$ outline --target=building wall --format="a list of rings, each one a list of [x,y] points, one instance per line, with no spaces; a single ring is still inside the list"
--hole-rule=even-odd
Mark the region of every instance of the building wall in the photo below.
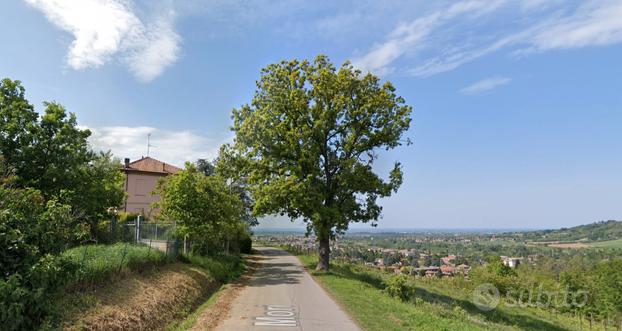
[[[141,213],[146,216],[150,216],[153,212],[157,213],[157,209],[152,211],[151,206],[152,203],[159,201],[160,197],[159,195],[152,195],[152,192],[156,189],[158,182],[164,176],[155,174],[131,172],[126,172],[126,187],[127,199],[125,211],[131,213]]]

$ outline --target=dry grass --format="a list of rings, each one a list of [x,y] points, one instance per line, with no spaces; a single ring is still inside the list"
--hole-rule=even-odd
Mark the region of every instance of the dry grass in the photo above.
[[[122,280],[109,285],[69,294],[65,305],[83,307],[69,314],[63,326],[66,330],[162,330],[173,320],[183,318],[192,309],[219,286],[207,272],[199,268],[187,264],[175,263],[160,268],[144,274],[133,274]]]

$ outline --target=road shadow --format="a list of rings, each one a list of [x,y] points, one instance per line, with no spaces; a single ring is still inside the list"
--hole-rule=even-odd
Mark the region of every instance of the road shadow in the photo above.
[[[262,255],[254,255],[252,260],[250,262],[256,269],[252,279],[247,286],[252,287],[273,286],[287,284],[296,284],[300,283],[300,279],[304,271],[301,266],[293,262],[270,262],[282,256],[289,256],[289,253],[276,249],[262,249],[258,250]]]

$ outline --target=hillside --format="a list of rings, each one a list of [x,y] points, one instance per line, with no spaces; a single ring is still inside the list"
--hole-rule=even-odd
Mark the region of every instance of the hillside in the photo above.
[[[622,221],[609,220],[567,228],[532,231],[520,233],[522,237],[527,240],[549,242],[554,241],[569,242],[580,241],[595,242],[615,240],[622,238]]]

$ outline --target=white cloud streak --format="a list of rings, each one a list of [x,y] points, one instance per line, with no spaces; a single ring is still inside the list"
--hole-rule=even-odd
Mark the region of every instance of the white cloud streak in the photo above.
[[[428,15],[416,19],[410,23],[406,24],[399,24],[390,34],[386,41],[373,47],[368,53],[357,59],[353,60],[354,65],[362,69],[380,74],[385,74],[390,72],[394,69],[389,65],[394,61],[402,56],[407,52],[416,52],[426,47],[426,40],[436,29],[458,17],[469,14],[474,17],[493,11],[499,6],[503,4],[503,1],[491,1],[469,0],[456,3],[445,9],[436,11]]]
[[[221,144],[231,141],[231,139],[216,139],[196,134],[190,131],[173,131],[144,126],[135,127],[111,126],[112,127],[90,128],[92,134],[89,141],[93,149],[104,151],[111,150],[114,155],[122,159],[127,157],[134,160],[147,155],[147,135],[151,134],[150,144],[154,146],[150,148],[150,156],[171,164],[182,167],[186,161],[193,162],[200,158],[212,159],[216,157]]]
[[[173,27],[174,12],[165,6],[152,20],[142,20],[134,13],[132,1],[128,0],[24,0],[31,6],[44,13],[47,19],[57,27],[72,34],[74,39],[69,47],[67,55],[67,65],[76,70],[99,67],[115,59],[127,65],[129,69],[140,81],[149,82],[162,73],[164,69],[174,63],[178,59],[180,38]]]
[[[532,49],[536,51],[543,51],[555,49],[563,49],[576,48],[590,46],[604,46],[622,42],[622,1],[615,0],[613,1],[587,2],[576,10],[576,12],[572,15],[554,20],[542,27],[543,28],[528,41],[532,46]]]
[[[492,77],[490,78],[484,79],[476,82],[460,90],[460,93],[467,95],[471,95],[478,94],[488,91],[492,90],[498,87],[509,84],[511,81],[511,79],[507,77]]]
[[[518,3],[511,1],[485,1],[463,0],[448,7],[418,18],[407,24],[398,24],[382,43],[374,46],[366,53],[352,62],[359,67],[382,75],[396,71],[404,72],[414,76],[425,77],[453,70],[467,63],[497,51],[513,48],[512,54],[526,55],[553,50],[609,45],[622,42],[622,2],[618,0],[599,0],[581,3],[575,7],[553,8],[569,4],[562,1],[546,1],[534,0]],[[525,26],[518,23],[510,29],[502,31],[501,35],[491,32],[499,29],[489,28],[490,33],[480,33],[486,30],[486,19],[494,20],[495,16],[502,17],[510,26],[512,22],[530,22]],[[431,53],[415,57],[416,61],[422,63],[407,69],[396,69],[396,62],[410,55],[417,55],[424,52]],[[529,17],[537,12],[539,16],[536,20]],[[477,38],[473,36],[473,27],[479,28],[475,34]]]

